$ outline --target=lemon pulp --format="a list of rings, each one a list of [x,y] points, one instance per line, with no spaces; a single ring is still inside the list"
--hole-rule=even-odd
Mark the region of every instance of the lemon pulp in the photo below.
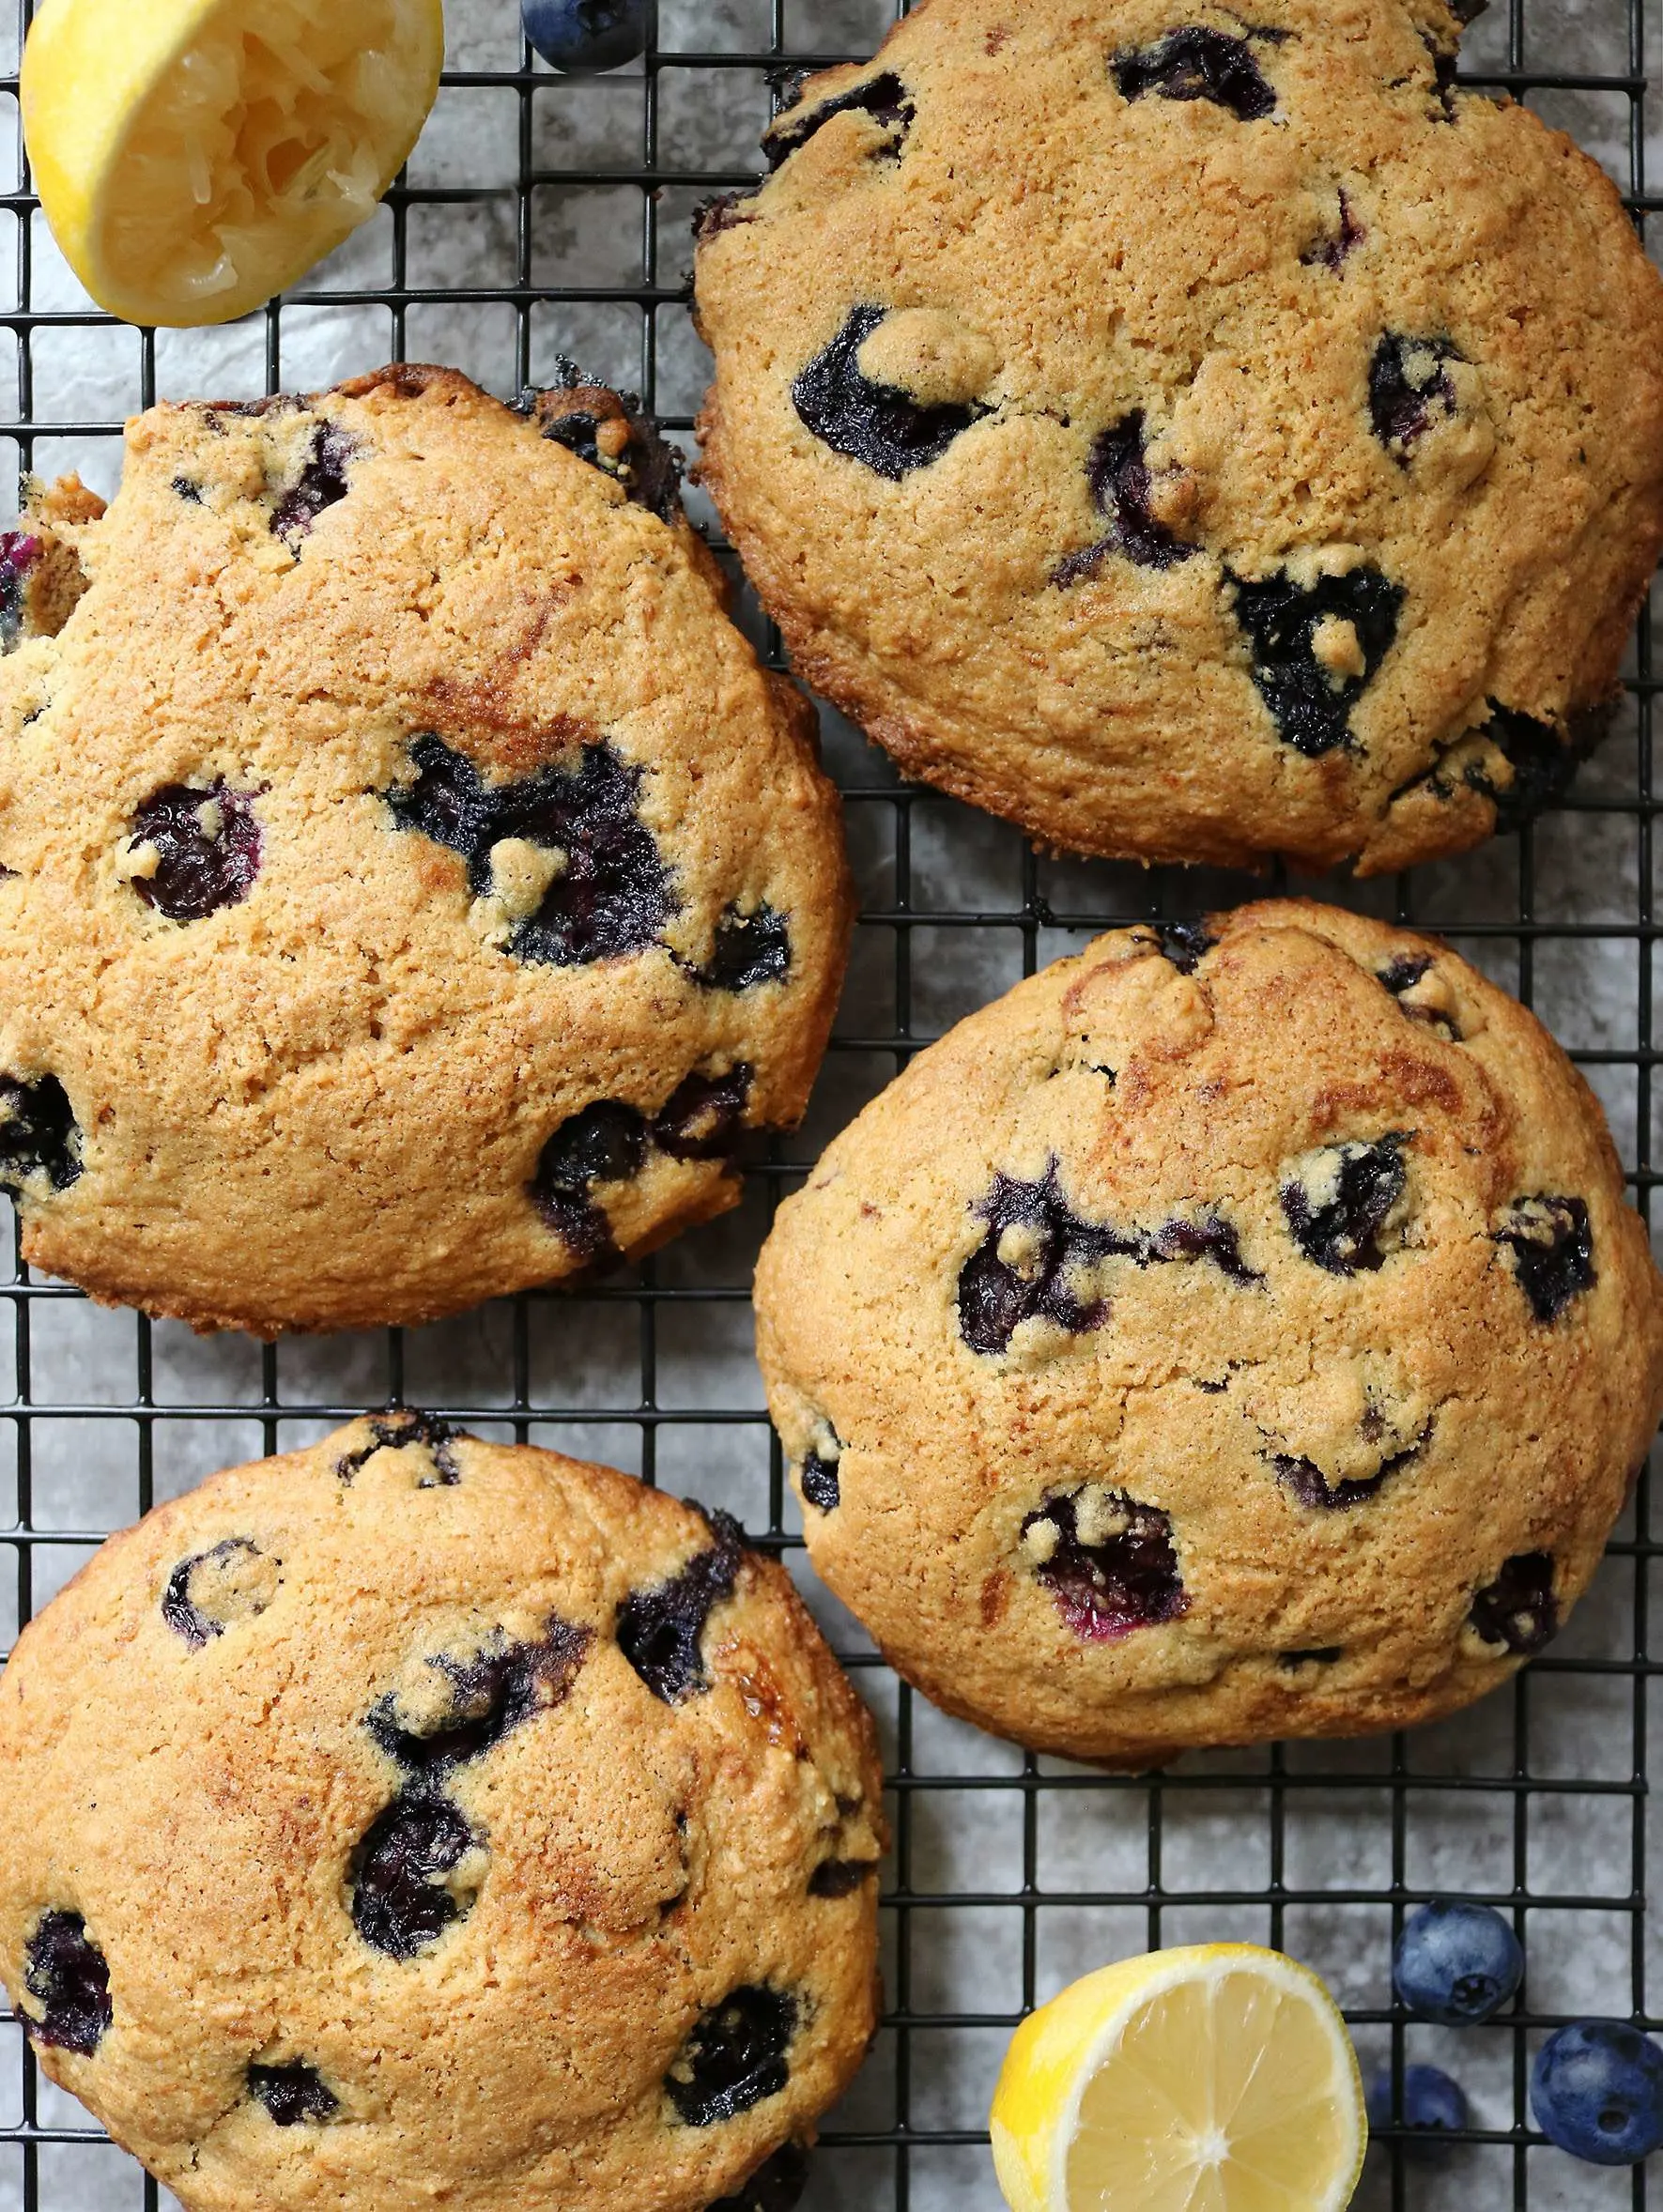
[[[188,325],[232,319],[292,282],[369,216],[408,152],[436,95],[443,32],[439,0],[166,0],[131,39],[118,20],[133,1],[54,0],[25,52],[24,117],[47,214],[70,263],[100,302],[134,320]],[[105,112],[77,113],[77,99]]]

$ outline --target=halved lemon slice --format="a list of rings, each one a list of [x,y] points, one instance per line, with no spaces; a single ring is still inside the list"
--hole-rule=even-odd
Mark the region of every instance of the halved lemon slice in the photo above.
[[[26,42],[20,86],[26,142],[44,210],[68,262],[100,306],[132,322],[191,327],[238,318],[294,282],[369,215],[405,161],[436,98],[443,54],[442,0],[48,0]]]
[[[1086,1976],[1024,2022],[1011,2042],[995,2093],[990,2127],[999,2185],[1014,2212],[1343,2212],[1354,2194],[1367,2139],[1356,2055],[1341,2016],[1318,1978],[1281,1954],[1248,1945],[1216,1944],[1137,1956]]]

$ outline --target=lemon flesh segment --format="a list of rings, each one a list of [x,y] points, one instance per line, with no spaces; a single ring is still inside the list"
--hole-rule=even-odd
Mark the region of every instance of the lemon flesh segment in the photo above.
[[[159,52],[154,18],[125,72],[105,52],[90,86],[74,48],[95,36],[112,0],[58,0],[42,21],[54,34],[25,54],[24,118],[46,213],[71,266],[99,303],[131,320],[184,327],[229,320],[247,313],[295,281],[366,220],[405,161],[436,98],[444,43],[440,0],[182,0],[160,13],[177,17],[178,42]],[[66,75],[116,112],[91,122],[64,117]],[[70,139],[55,160],[54,134]]]
[[[992,2130],[999,2179],[1015,2212],[1342,2212],[1354,2192],[1366,2136],[1355,2055],[1339,2014],[1317,1977],[1280,1955],[1238,1944],[1154,1953],[1086,1977],[1025,2024],[1013,2041],[994,2102]]]

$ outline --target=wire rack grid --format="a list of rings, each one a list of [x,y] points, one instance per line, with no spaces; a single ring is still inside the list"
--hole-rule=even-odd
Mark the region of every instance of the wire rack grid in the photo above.
[[[826,757],[841,783],[864,911],[839,1026],[807,1128],[750,1165],[743,1208],[632,1273],[570,1296],[526,1295],[436,1329],[258,1345],[105,1313],[24,1267],[13,1236],[0,1269],[0,1486],[14,1484],[0,1646],[65,1582],[103,1533],[225,1462],[306,1441],[368,1404],[418,1403],[487,1435],[559,1444],[731,1508],[786,1557],[881,1719],[897,1839],[884,1901],[887,2014],[866,2074],[825,2128],[805,2206],[993,2212],[984,2119],[993,2075],[1015,2020],[1087,1963],[1159,1943],[1232,1935],[1284,1945],[1323,1971],[1343,1999],[1368,2072],[1431,2058],[1462,2079],[1475,2118],[1443,2168],[1419,2167],[1390,2126],[1371,2153],[1362,2207],[1639,2207],[1663,2199],[1646,2173],[1574,2167],[1533,2129],[1525,2096],[1531,2054],[1555,2023],[1589,2011],[1660,2025],[1647,1885],[1659,1866],[1645,1777],[1659,1734],[1649,1705],[1648,1593],[1655,1559],[1644,1477],[1594,1590],[1556,1648],[1475,1713],[1409,1736],[1186,1759],[1162,1776],[1110,1778],[995,1743],[916,1700],[810,1575],[750,1355],[747,1282],[773,1206],[839,1126],[949,1022],[1105,925],[1219,904],[1264,887],[1244,879],[1042,858],[1012,830],[899,781],[848,724],[825,714]],[[536,379],[562,351],[641,392],[685,445],[705,367],[688,315],[688,218],[699,200],[750,181],[771,100],[792,70],[870,53],[895,0],[661,0],[656,41],[641,66],[601,80],[559,79],[522,46],[512,0],[450,0],[450,67],[424,140],[376,221],[299,290],[227,333],[135,332],[99,315],[67,275],[40,220],[21,151],[0,216],[14,231],[15,288],[0,308],[17,379],[9,437],[21,469],[115,484],[121,417],[159,396],[236,396],[320,383],[398,358],[451,361],[501,393]],[[1323,896],[1433,928],[1543,1012],[1604,1098],[1642,1209],[1655,1187],[1653,669],[1659,637],[1649,611],[1636,637],[1621,724],[1563,809],[1476,855],[1380,883],[1317,885]],[[1663,207],[1645,183],[1660,116],[1646,68],[1663,40],[1657,0],[1501,0],[1468,36],[1463,80],[1531,102],[1604,159],[1642,228]],[[13,2016],[0,2014],[0,2212],[148,2212],[171,2201],[38,2074]],[[1391,1997],[1390,1945],[1408,1910],[1433,1893],[1486,1898],[1514,1916],[1531,1961],[1517,2012],[1465,2035],[1409,2023]],[[19,0],[12,51],[0,58],[0,129],[16,133],[16,60],[33,0]],[[745,599],[741,617],[776,657],[778,641]]]

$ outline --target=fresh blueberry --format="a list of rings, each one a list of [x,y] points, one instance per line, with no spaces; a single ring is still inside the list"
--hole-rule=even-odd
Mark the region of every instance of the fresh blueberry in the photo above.
[[[1538,1193],[1514,1201],[1495,1239],[1510,1252],[1517,1279],[1538,1322],[1552,1324],[1575,1298],[1592,1288],[1598,1279],[1592,1258],[1593,1242],[1588,1206],[1581,1198]]]
[[[1115,1642],[1137,1628],[1178,1619],[1190,1608],[1171,1536],[1171,1519],[1165,1513],[1118,1493],[1092,1486],[1072,1495],[1049,1498],[1021,1524],[1023,1550],[1041,1583],[1051,1590],[1064,1621],[1083,1640]]]
[[[66,1091],[57,1078],[50,1074],[29,1081],[0,1073],[0,1188],[21,1195],[34,1177],[42,1175],[54,1192],[71,1187],[83,1172],[80,1129]]]
[[[1475,2024],[1488,2020],[1514,1998],[1525,1971],[1523,1954],[1514,1931],[1501,1914],[1486,1906],[1437,1899],[1409,1915],[1399,1939],[1394,1960],[1394,1984],[1402,2002],[1419,2017],[1447,2025]]]
[[[572,74],[588,74],[616,69],[638,58],[646,49],[654,27],[655,9],[651,0],[520,0],[524,35],[535,52],[554,68]]]
[[[619,1606],[615,1633],[620,1650],[648,1688],[666,1704],[678,1704],[709,1687],[701,1644],[710,1614],[733,1590],[744,1550],[744,1531],[731,1516],[718,1511],[707,1516],[715,1541],[667,1582],[628,1593]]]
[[[131,846],[153,848],[158,859],[152,874],[132,876],[131,886],[144,904],[180,923],[193,922],[245,899],[260,869],[263,838],[249,793],[236,791],[220,779],[207,788],[175,783],[158,790],[136,808],[131,830]]]
[[[250,2064],[247,2076],[249,2091],[279,2128],[288,2128],[306,2122],[327,2122],[338,2111],[338,2101],[314,2067],[300,2061],[272,2066]]]
[[[1541,2048],[1532,2069],[1529,2097],[1535,2119],[1552,2143],[1578,2159],[1603,2165],[1634,2164],[1663,2145],[1663,2053],[1651,2039],[1625,2021],[1586,2020],[1562,2028]]]
[[[897,388],[870,381],[859,371],[858,355],[868,337],[884,321],[887,309],[864,302],[853,308],[836,338],[798,374],[792,387],[793,406],[806,427],[829,447],[894,482],[936,461],[988,409],[977,404],[923,404]]]
[[[1235,612],[1252,645],[1252,677],[1284,741],[1308,759],[1350,745],[1349,713],[1394,643],[1405,591],[1374,566],[1363,564],[1342,575],[1323,576],[1307,588],[1281,572],[1255,581],[1224,572],[1235,591]],[[1348,628],[1352,652],[1333,658],[1332,667],[1317,656],[1320,635],[1342,643]]]
[[[1139,566],[1163,571],[1191,557],[1200,548],[1181,539],[1155,515],[1150,502],[1152,476],[1145,455],[1145,414],[1138,408],[1096,438],[1087,461],[1087,480],[1095,505],[1111,522],[1107,534],[1095,545],[1066,556],[1053,570],[1052,582],[1062,587],[1095,574],[1108,555],[1116,553]]]
[[[25,1989],[42,2008],[39,2019],[23,2018],[26,2031],[37,2044],[63,2048],[85,2056],[93,2055],[114,2019],[105,1955],[87,1935],[85,1919],[79,1912],[53,1909],[42,1912],[25,1944]]]
[[[808,2181],[808,2160],[807,2152],[799,2144],[789,2143],[782,2146],[733,2194],[710,2206],[708,2212],[790,2212],[799,2202]]]
[[[1468,2127],[1469,2104],[1460,2085],[1437,2066],[1413,2063],[1403,2069],[1398,2119],[1394,2123],[1393,2078],[1389,2069],[1378,2074],[1370,2084],[1365,2103],[1370,2128],[1382,2130],[1396,2126],[1419,2138],[1405,2144],[1405,2156],[1416,2162],[1433,2162],[1446,2153],[1448,2146],[1436,2139]]]
[[[1148,47],[1116,53],[1110,65],[1118,91],[1130,101],[1151,94],[1175,101],[1205,100],[1223,107],[1240,121],[1256,120],[1271,115],[1276,105],[1276,93],[1261,72],[1246,39],[1212,28],[1189,24],[1173,30]],[[1260,31],[1261,38],[1276,36]]]
[[[415,1957],[471,1908],[472,1897],[447,1884],[446,1879],[480,1841],[462,1814],[447,1798],[421,1790],[404,1790],[373,1822],[353,1855],[349,1875],[351,1917],[365,1943],[384,1955],[402,1959]]]
[[[1550,1554],[1538,1552],[1507,1558],[1496,1580],[1475,1592],[1471,1610],[1471,1622],[1486,1641],[1504,1647],[1508,1651],[1528,1656],[1543,1649],[1558,1630],[1558,1610],[1553,1590],[1554,1567]]]
[[[727,2120],[784,2090],[789,2078],[787,2053],[798,2022],[799,2005],[793,1995],[761,1984],[738,1987],[696,2022],[663,2084],[682,2123],[701,2128]]]
[[[888,160],[897,160],[916,111],[904,84],[895,71],[886,71],[808,110],[806,114],[783,113],[768,129],[762,143],[770,172],[797,151],[835,115],[861,111],[873,118],[890,136],[880,153]]]

